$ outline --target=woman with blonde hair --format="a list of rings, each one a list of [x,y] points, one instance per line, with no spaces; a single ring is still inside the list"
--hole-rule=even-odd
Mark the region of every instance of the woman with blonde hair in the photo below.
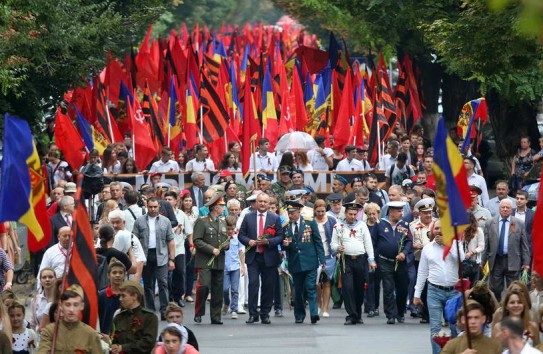
[[[55,270],[49,266],[40,270],[39,276],[41,287],[41,291],[32,298],[31,305],[31,319],[30,323],[33,329],[38,332],[45,326],[45,322],[42,321],[44,316],[48,314],[51,304],[58,299],[58,288],[56,285],[56,277]]]
[[[118,204],[115,200],[111,199],[107,201],[106,200],[99,222],[99,226],[101,227],[102,226],[110,223],[108,216],[111,211],[118,209]]]
[[[531,341],[531,345],[538,345],[540,342],[538,326],[535,322],[531,320],[530,311],[530,307],[524,295],[521,291],[515,289],[507,292],[502,303],[503,314],[502,318],[510,317],[516,320],[523,321],[525,333],[524,336],[526,341]],[[492,336],[495,338],[499,336],[499,328],[495,325],[494,324]]]

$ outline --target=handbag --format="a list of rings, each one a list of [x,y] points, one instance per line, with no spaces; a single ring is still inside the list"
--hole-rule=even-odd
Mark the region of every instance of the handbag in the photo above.
[[[469,278],[473,276],[477,273],[478,267],[479,267],[476,261],[470,259],[466,259],[462,261],[463,278]]]

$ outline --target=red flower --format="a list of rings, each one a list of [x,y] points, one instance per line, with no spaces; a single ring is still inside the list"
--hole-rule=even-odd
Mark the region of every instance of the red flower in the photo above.
[[[274,227],[268,227],[265,232],[265,233],[270,235],[273,236],[276,234],[276,231]]]

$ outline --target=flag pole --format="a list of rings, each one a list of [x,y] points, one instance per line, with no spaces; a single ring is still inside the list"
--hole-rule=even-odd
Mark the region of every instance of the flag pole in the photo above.
[[[466,291],[463,276],[463,270],[460,253],[460,246],[459,241],[457,236],[458,232],[457,225],[454,225],[454,230],[455,236],[454,240],[456,241],[457,254],[458,268],[459,277],[461,286],[460,287],[462,298],[463,315],[466,327],[465,333],[468,345],[468,349],[472,349],[472,340],[468,325],[467,302],[465,292]]]
[[[204,106],[200,105],[200,132],[199,136],[200,144],[203,144],[203,107]]]
[[[253,178],[254,188],[256,191],[257,187],[256,168],[256,138],[254,135],[251,139],[250,144],[251,142],[251,148],[253,159]]]
[[[106,90],[106,94],[107,96],[104,103],[105,107],[104,106],[108,122],[108,127],[111,138],[111,141],[114,145],[115,141],[115,137],[114,137],[112,128],[111,119],[108,106],[109,94],[109,87],[107,87]]]
[[[378,164],[380,164],[381,160],[381,145],[380,128],[379,121],[377,121],[377,131],[378,149]],[[380,170],[382,167],[383,166],[379,166]],[[377,119],[375,116],[374,119]]]
[[[168,149],[170,146],[170,142],[171,126],[172,125],[168,124],[168,139],[167,137],[168,141]]]

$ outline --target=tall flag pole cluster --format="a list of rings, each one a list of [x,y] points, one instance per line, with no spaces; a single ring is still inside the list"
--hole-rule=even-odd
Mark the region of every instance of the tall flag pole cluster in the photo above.
[[[236,141],[249,146],[252,136],[270,138],[272,149],[279,135],[294,131],[304,131],[314,135],[324,135],[328,142],[332,136],[340,150],[347,144],[370,145],[370,160],[376,163],[378,150],[398,121],[409,131],[422,116],[415,68],[407,54],[399,63],[401,79],[393,92],[383,55],[379,56],[379,64],[376,69],[370,56],[366,63],[352,62],[344,42],[339,40],[331,33],[329,50],[318,49],[316,36],[306,35],[296,23],[285,23],[280,26],[248,25],[241,27],[225,26],[216,31],[197,25],[190,32],[184,24],[178,32],[172,31],[168,38],[152,39],[150,28],[140,45],[122,60],[109,56],[106,67],[85,87],[79,87],[65,94],[68,111],[57,115],[57,126],[61,126],[60,140],[72,137],[76,143],[60,147],[73,169],[79,168],[92,148],[102,151],[108,145],[132,136],[138,169],[159,156],[162,146],[170,146],[175,153],[201,143],[208,145],[214,159],[220,159],[229,142]]]

